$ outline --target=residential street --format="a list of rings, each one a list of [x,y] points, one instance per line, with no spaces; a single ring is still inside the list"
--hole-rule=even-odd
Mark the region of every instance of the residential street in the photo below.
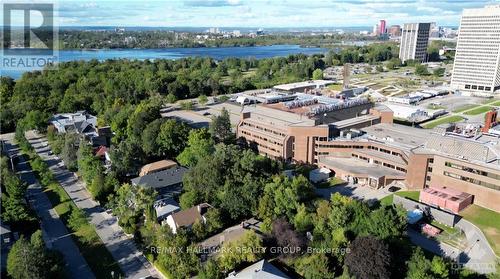
[[[93,200],[82,182],[77,179],[75,174],[66,169],[61,159],[54,155],[49,155],[50,148],[45,137],[39,135],[32,131],[27,131],[26,136],[36,151],[49,166],[54,173],[55,177],[78,207],[86,211],[90,218],[90,222],[95,226],[97,233],[114,258],[119,264],[126,278],[139,278],[151,276],[161,278],[161,275],[156,270],[136,247],[134,242],[130,237],[126,235],[118,224],[116,218],[109,214]]]
[[[53,208],[48,198],[38,182],[29,165],[21,155],[16,167],[21,179],[27,182],[28,186],[27,195],[31,208],[34,209],[41,220],[41,226],[43,233],[44,240],[49,248],[54,249],[62,253],[66,264],[66,269],[70,278],[96,278],[71,237],[67,229]],[[18,147],[13,143],[14,133],[0,135],[6,142],[5,147],[7,152],[17,155],[20,153]]]

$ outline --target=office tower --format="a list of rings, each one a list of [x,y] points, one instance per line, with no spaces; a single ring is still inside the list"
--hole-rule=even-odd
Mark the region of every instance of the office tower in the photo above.
[[[451,87],[465,93],[478,95],[491,94],[500,89],[500,5],[495,5],[476,9],[464,9],[460,24],[452,77],[451,82]]]
[[[384,20],[380,20],[379,29],[379,34],[385,34],[386,32],[386,21]]]
[[[379,35],[379,26],[380,25],[376,24],[373,26],[373,30],[372,35],[375,36]]]
[[[403,63],[404,62],[411,59],[416,60],[422,62],[426,61],[427,48],[428,44],[429,36],[430,23],[406,23],[403,27],[401,40],[400,47],[399,57]]]

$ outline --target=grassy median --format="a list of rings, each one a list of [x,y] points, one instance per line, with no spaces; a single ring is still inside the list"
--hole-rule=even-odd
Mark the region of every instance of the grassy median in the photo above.
[[[450,116],[439,118],[435,120],[429,122],[423,125],[423,128],[430,129],[442,124],[458,122],[462,121],[464,118],[460,116],[454,115],[455,116]]]
[[[493,109],[492,108],[491,106],[483,106],[464,112],[465,115],[476,115],[484,113]]]

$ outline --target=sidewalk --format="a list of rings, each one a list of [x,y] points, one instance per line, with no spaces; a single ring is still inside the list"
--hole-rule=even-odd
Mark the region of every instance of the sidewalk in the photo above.
[[[49,155],[50,148],[45,137],[39,135],[32,131],[28,131],[25,135],[38,154],[48,165],[55,177],[78,207],[86,211],[90,219],[90,221],[95,227],[97,233],[124,273],[126,278],[141,278],[150,276],[158,278],[162,277],[137,248],[133,240],[125,234],[119,225],[116,218],[107,213],[93,200],[85,187],[84,183],[78,180],[73,173],[66,169],[61,159],[54,155]]]
[[[62,253],[66,264],[66,270],[71,278],[96,278],[71,237],[67,229],[53,208],[49,200],[37,180],[30,167],[22,156],[18,156],[19,160],[16,166],[17,173],[23,181],[27,182],[28,188],[26,194],[29,200],[30,206],[34,209],[41,220],[41,228],[43,232],[44,240],[49,248],[54,249]],[[19,149],[13,145],[13,140],[14,134],[5,134],[1,137],[6,140],[6,150],[14,154],[19,155]]]

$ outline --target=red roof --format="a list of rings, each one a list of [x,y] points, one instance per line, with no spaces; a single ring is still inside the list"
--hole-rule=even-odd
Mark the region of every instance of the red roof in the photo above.
[[[100,157],[105,156],[105,154],[107,151],[107,147],[103,146],[99,146],[97,150],[96,151],[95,155]]]

